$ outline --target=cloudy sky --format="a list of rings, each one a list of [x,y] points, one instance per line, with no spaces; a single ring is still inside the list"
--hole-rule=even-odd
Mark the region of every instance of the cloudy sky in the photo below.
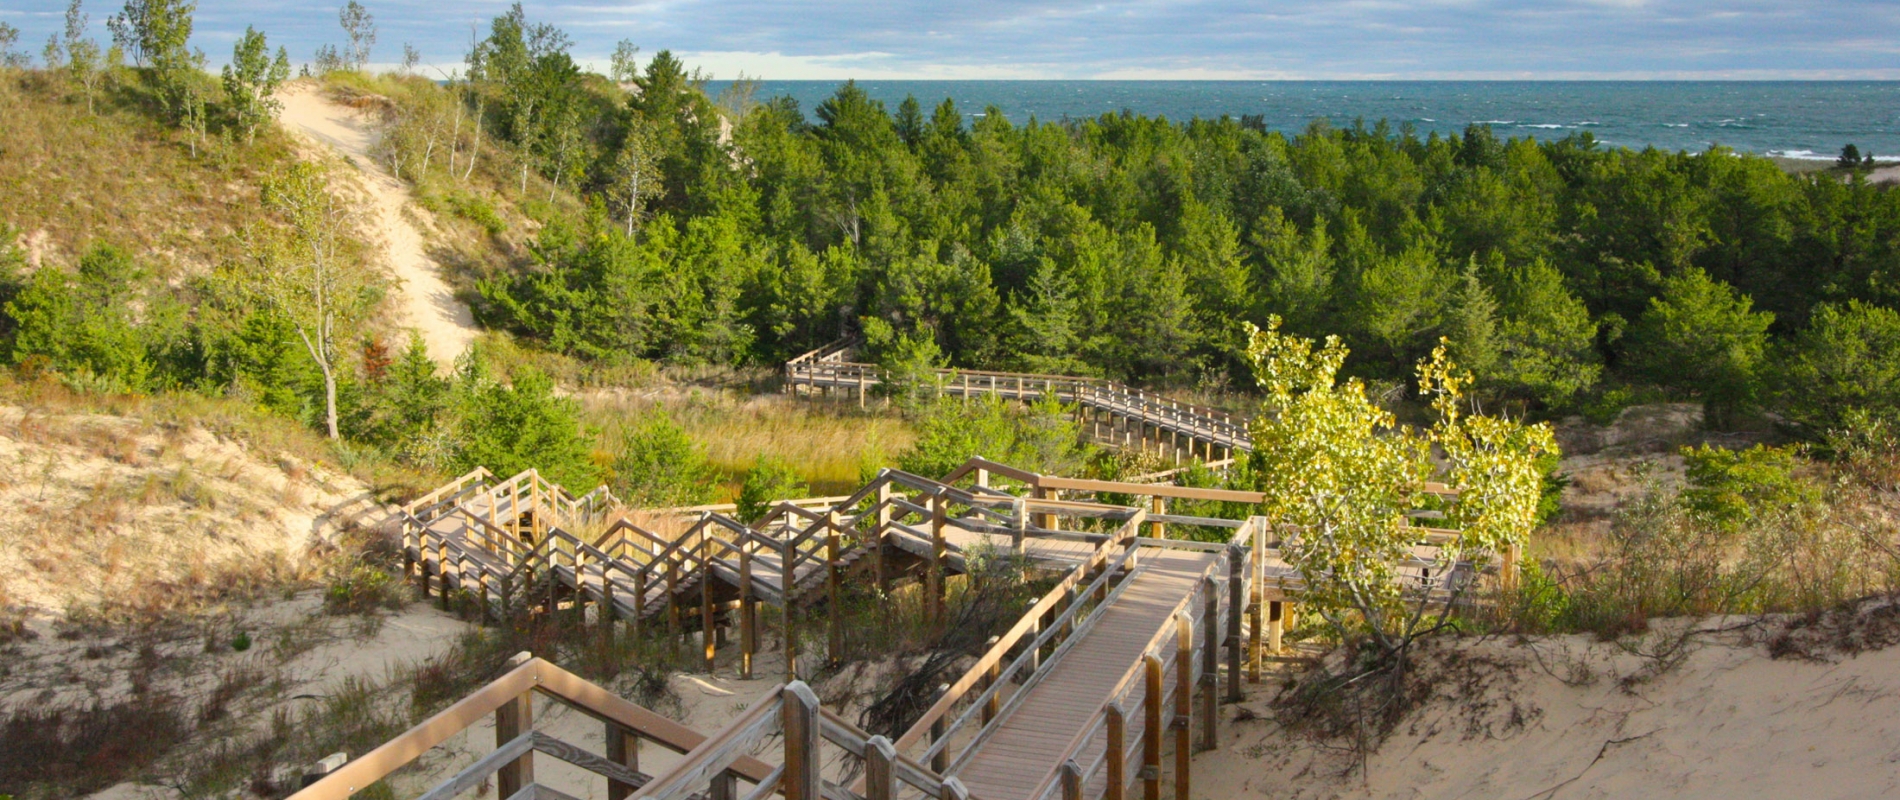
[[[530,20],[553,22],[573,36],[576,58],[602,65],[618,40],[630,39],[648,53],[668,48],[721,79],[743,73],[768,79],[1187,78],[1231,79],[1810,78],[1900,79],[1900,4],[1889,0],[1541,0],[1301,0],[1192,0],[1185,2],[1138,0],[999,2],[995,0],[795,0],[791,2],[688,0],[568,0],[524,3]],[[366,0],[380,31],[373,62],[394,62],[405,42],[414,43],[426,63],[453,70],[467,49],[471,31],[508,6],[499,0]],[[341,42],[334,4],[269,0],[200,0],[195,43],[217,64],[246,25],[256,25],[301,63],[321,44]],[[0,0],[0,19],[22,30],[22,47],[34,54],[61,22],[64,0]],[[86,5],[98,36],[115,5],[93,0]]]

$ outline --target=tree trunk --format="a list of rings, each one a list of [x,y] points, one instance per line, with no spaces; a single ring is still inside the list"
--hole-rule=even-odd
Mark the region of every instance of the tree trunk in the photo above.
[[[334,441],[340,439],[338,424],[337,399],[337,391],[334,371],[330,365],[322,363],[326,397],[326,421],[328,438]]]

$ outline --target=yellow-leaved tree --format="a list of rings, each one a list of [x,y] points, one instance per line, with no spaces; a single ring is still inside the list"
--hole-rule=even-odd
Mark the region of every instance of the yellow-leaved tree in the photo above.
[[[1436,419],[1426,428],[1404,425],[1370,399],[1361,380],[1338,376],[1349,351],[1333,336],[1320,343],[1281,332],[1275,316],[1264,330],[1251,327],[1248,354],[1267,400],[1251,424],[1255,470],[1268,515],[1283,538],[1283,556],[1299,571],[1306,588],[1301,600],[1344,635],[1364,634],[1385,655],[1401,657],[1418,635],[1437,628],[1476,585],[1474,566],[1523,541],[1534,526],[1542,482],[1537,457],[1557,450],[1550,427],[1465,411],[1468,376],[1448,359],[1443,343],[1418,367],[1419,393],[1430,401]],[[1413,524],[1410,512],[1436,505],[1461,534],[1436,546],[1426,546],[1426,531]],[[1457,495],[1435,498],[1427,482],[1443,482]]]

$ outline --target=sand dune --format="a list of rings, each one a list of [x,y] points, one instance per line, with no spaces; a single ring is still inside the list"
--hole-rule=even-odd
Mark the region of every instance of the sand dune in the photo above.
[[[383,254],[400,287],[398,301],[402,325],[420,332],[433,359],[444,366],[451,365],[479,333],[468,308],[454,298],[452,291],[439,275],[439,266],[427,254],[422,235],[404,214],[427,214],[426,210],[410,207],[407,187],[369,155],[376,134],[360,112],[325,98],[313,84],[299,82],[288,85],[277,97],[283,104],[279,121],[289,130],[340,153],[362,172],[362,187],[368,198],[369,225],[383,242]]]

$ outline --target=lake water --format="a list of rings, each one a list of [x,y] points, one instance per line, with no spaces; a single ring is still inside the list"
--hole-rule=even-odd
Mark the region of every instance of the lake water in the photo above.
[[[1716,143],[1741,151],[1801,158],[1833,158],[1847,142],[1882,155],[1900,156],[1900,82],[1396,82],[1124,81],[862,81],[858,84],[893,111],[905,95],[914,95],[929,109],[948,96],[972,117],[993,105],[1013,122],[1091,117],[1123,110],[1175,120],[1261,114],[1269,128],[1295,134],[1320,117],[1344,126],[1356,119],[1415,125],[1420,134],[1461,132],[1468,123],[1489,123],[1498,135],[1552,139],[1587,130],[1606,145],[1700,151]],[[812,119],[812,110],[842,83],[833,81],[762,81],[755,97],[791,96]],[[716,95],[725,85],[717,81],[708,90]]]

